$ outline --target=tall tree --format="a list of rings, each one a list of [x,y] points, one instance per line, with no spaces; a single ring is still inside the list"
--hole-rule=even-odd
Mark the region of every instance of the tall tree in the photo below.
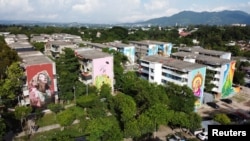
[[[74,90],[75,84],[78,79],[79,65],[77,57],[75,55],[73,50],[69,48],[66,48],[62,51],[64,51],[56,61],[57,71],[59,81],[59,95],[60,99],[65,100],[73,99],[74,97]]]
[[[3,102],[8,105],[11,104],[11,101],[15,100],[20,93],[21,96],[22,90],[22,86],[24,82],[23,77],[24,79],[24,72],[21,68],[18,62],[13,62],[8,68],[6,74],[6,79],[2,80],[2,87],[0,87],[0,95],[1,99],[4,99]]]

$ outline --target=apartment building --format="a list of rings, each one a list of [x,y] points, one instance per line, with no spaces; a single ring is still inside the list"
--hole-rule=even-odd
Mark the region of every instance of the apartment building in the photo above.
[[[58,99],[57,91],[57,80],[55,76],[56,76],[56,68],[55,63],[39,51],[21,51],[23,52],[18,52],[18,56],[22,59],[21,65],[24,69],[26,77],[25,83],[23,87],[23,95],[21,99],[21,105],[30,105],[36,107],[42,107],[53,101]]]
[[[78,58],[78,60],[80,64],[80,69],[79,80],[87,85],[93,85],[98,89],[100,89],[103,84],[109,84],[112,89],[112,93],[113,91],[114,80],[113,65],[113,56],[107,53],[102,52],[102,51],[90,48],[77,48],[79,49],[75,49],[75,54]]]
[[[136,56],[139,58],[146,56],[154,55],[159,54],[163,56],[170,56],[172,48],[172,43],[163,42],[148,40],[143,40],[141,41],[129,41],[130,46],[131,45],[134,45],[136,50]]]
[[[168,57],[157,55],[150,55],[152,56],[147,56],[140,59],[140,76],[150,82],[155,82],[155,83],[164,85],[168,82],[172,82],[178,85],[182,86],[186,85],[192,89],[194,94],[198,99],[195,104],[197,108],[198,107],[200,106],[203,100],[204,87],[206,70],[206,66],[198,64],[187,62],[180,60]]]
[[[51,56],[55,58],[59,57],[59,55],[63,53],[63,49],[68,48],[74,49],[79,47],[78,46],[70,42],[60,41],[50,41],[45,44],[44,54],[47,55]]]
[[[118,43],[112,42],[114,43],[110,43],[108,44],[110,49],[113,49],[125,55],[125,57],[126,55],[129,61],[128,64],[131,65],[133,65],[135,62],[135,46],[133,45],[126,44],[122,43]]]
[[[181,52],[188,52],[192,53],[197,54],[208,56],[220,58],[225,59],[229,59],[230,61],[231,57],[231,52],[218,51],[214,50],[205,49],[199,46],[195,46],[193,47],[183,47],[178,49],[180,53]]]
[[[107,48],[110,50],[114,50],[119,52],[125,55],[125,57],[126,55],[129,61],[129,62],[127,63],[133,65],[135,62],[135,47],[132,45],[122,43],[118,43],[114,42],[103,44],[97,43],[93,43],[89,42],[87,43],[86,43],[88,47],[96,49],[102,51],[102,49]]]
[[[229,57],[228,54],[222,53],[220,52],[216,53],[216,51],[208,51],[211,52],[212,52],[210,56],[206,50],[206,55],[202,54],[198,54],[190,52],[180,52],[172,53],[171,56],[173,58],[182,60],[198,64],[202,64],[207,66],[207,77],[210,77],[211,81],[209,82],[215,85],[214,86],[211,91],[217,94],[217,98],[224,98],[229,96],[234,93],[234,88],[232,87],[236,61],[227,59],[223,59]],[[214,55],[217,54],[216,56]]]

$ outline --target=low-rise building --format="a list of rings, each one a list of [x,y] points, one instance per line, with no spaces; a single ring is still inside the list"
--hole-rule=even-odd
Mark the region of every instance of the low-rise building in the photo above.
[[[78,46],[70,42],[60,41],[50,41],[46,43],[45,46],[44,54],[51,56],[55,58],[59,57],[59,55],[63,53],[63,49],[68,48],[74,49],[79,47]]]
[[[23,98],[21,103],[24,105],[30,105],[36,107],[42,107],[46,105],[52,101],[58,98],[57,93],[57,87],[56,68],[55,63],[39,51],[21,51],[23,52],[18,52],[18,56],[22,59],[21,66],[24,68],[26,77],[25,83],[23,87]]]
[[[178,85],[182,86],[186,85],[192,89],[194,94],[198,99],[196,103],[195,103],[198,108],[201,104],[203,100],[203,96],[205,79],[206,70],[206,66],[198,64],[187,62],[180,60],[168,57],[166,57],[158,55],[151,55],[153,56],[149,56],[143,57],[140,61],[140,76],[150,82],[155,82],[155,83],[164,85],[168,82],[172,82]]]
[[[207,66],[207,77],[209,77],[211,81],[209,83],[215,84],[214,85],[214,87],[210,90],[215,93],[218,98],[224,98],[229,96],[234,93],[234,88],[232,87],[233,83],[233,79],[235,68],[236,61],[227,59],[224,59],[218,56],[222,55],[223,57],[223,54],[219,54],[215,57],[207,55],[203,55],[190,52],[177,52],[171,54],[171,57],[177,59],[183,60],[189,62],[205,65]]]
[[[134,45],[136,50],[136,56],[139,58],[146,56],[155,55],[160,54],[158,55],[166,56],[170,56],[172,48],[172,43],[163,42],[147,40],[144,40],[140,41],[129,41],[130,46],[131,45]]]
[[[192,47],[183,47],[178,49],[179,52],[188,52],[192,53],[197,54],[208,56],[216,57],[219,58],[226,59],[230,60],[231,58],[231,52],[218,51],[214,50],[205,49],[199,46],[196,46]]]
[[[108,84],[112,89],[112,93],[113,91],[114,80],[113,63],[113,56],[109,54],[95,49],[89,48],[77,48],[79,49],[75,49],[75,54],[78,58],[78,60],[80,64],[80,69],[79,80],[86,84],[87,85],[93,85],[98,89],[100,89],[103,84]]]

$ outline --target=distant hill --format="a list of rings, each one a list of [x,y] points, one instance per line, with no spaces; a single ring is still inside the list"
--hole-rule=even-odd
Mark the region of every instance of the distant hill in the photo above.
[[[245,24],[250,25],[250,14],[240,11],[232,11],[224,10],[226,11],[216,12],[202,12],[184,11],[179,13],[171,16],[169,17],[164,17],[156,18],[141,22],[133,23],[136,24],[147,24],[156,25],[173,26],[177,24],[180,25],[201,25],[199,24],[206,25],[229,25],[238,23],[241,24]]]

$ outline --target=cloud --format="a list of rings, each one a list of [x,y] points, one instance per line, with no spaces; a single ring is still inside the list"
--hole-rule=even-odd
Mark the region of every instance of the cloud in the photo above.
[[[77,3],[73,5],[72,6],[72,10],[78,12],[84,13],[88,13],[93,11],[99,8],[100,7],[99,3],[100,4],[98,0],[84,0],[83,2]]]
[[[166,8],[170,5],[169,4],[168,0],[150,0],[149,2],[145,3],[144,2],[144,7],[146,10],[153,11],[157,10],[158,11]]]
[[[0,0],[0,12],[2,16],[6,15],[6,17],[10,15],[10,14],[17,15],[25,14],[31,12],[35,11],[34,10],[34,8],[32,8],[29,4],[29,0]]]
[[[164,16],[170,16],[184,10],[190,10],[199,12],[202,11],[216,11],[237,9],[245,11],[250,12],[250,2],[242,0],[234,1],[223,0],[217,1],[213,0],[209,1],[185,0],[177,0],[173,1],[167,0],[0,0],[0,15],[1,19],[8,19],[31,20],[45,21],[68,22],[76,22],[99,23],[112,23],[129,22],[142,21],[147,20],[152,18],[156,18]]]

